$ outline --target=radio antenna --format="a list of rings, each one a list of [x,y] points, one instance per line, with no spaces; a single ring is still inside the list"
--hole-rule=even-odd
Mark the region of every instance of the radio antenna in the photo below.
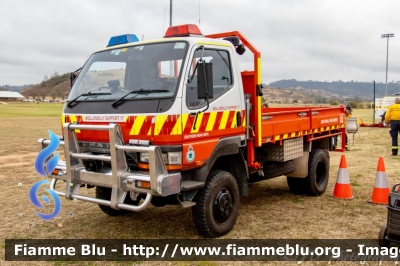
[[[200,25],[200,0],[199,1],[199,27]]]
[[[166,7],[165,5],[164,17],[164,21],[163,28],[162,37],[165,32],[164,29],[165,31],[165,25],[166,11]]]

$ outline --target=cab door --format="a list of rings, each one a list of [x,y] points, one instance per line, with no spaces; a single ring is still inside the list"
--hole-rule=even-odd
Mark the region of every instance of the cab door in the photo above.
[[[216,145],[220,139],[232,136],[237,136],[245,133],[244,114],[244,98],[241,79],[236,66],[233,50],[230,45],[217,45],[207,46],[205,45],[204,49],[197,49],[192,52],[190,64],[188,68],[187,79],[183,92],[182,107],[182,112],[183,116],[186,120],[184,124],[183,135],[183,164],[189,167],[193,165],[199,166],[209,158]],[[197,87],[198,86],[196,65],[199,60],[203,60],[207,63],[212,63],[212,75],[213,85],[207,105],[207,100],[198,98]]]

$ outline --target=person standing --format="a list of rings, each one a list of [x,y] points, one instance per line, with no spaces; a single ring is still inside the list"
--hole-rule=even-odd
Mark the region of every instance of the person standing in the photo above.
[[[345,108],[345,123],[346,125],[347,118],[352,117],[352,107],[349,105],[348,104]],[[345,148],[346,146],[346,151],[349,151],[348,144],[348,135],[346,131],[346,143]]]
[[[398,134],[400,130],[400,99],[398,96],[395,100],[394,104],[391,105],[387,111],[385,115],[385,122],[390,125],[391,130],[389,132],[392,139],[392,155],[395,156],[398,154]]]

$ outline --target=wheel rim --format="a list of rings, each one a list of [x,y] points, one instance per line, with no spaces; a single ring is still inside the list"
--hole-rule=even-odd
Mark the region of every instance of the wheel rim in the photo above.
[[[317,186],[321,186],[324,183],[326,174],[325,164],[322,161],[317,164],[316,173],[316,182]]]
[[[215,220],[218,224],[222,224],[226,222],[229,218],[233,210],[233,198],[231,194],[230,190],[225,187],[222,187],[218,192],[214,200],[214,207],[213,205],[214,213],[213,211]]]

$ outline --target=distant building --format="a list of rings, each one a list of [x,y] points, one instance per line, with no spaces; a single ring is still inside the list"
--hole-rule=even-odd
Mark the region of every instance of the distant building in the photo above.
[[[0,91],[0,101],[16,101],[25,98],[24,96],[17,92],[11,91]]]

